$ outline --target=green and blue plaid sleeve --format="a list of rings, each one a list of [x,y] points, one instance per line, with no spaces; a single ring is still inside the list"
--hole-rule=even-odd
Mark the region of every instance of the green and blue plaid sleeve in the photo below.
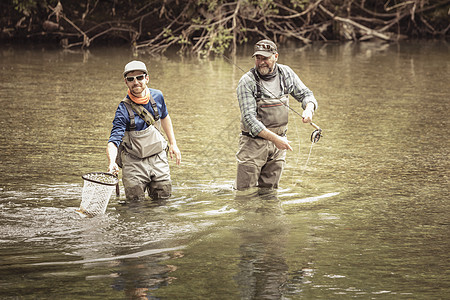
[[[282,70],[285,76],[286,84],[288,88],[288,93],[298,101],[302,104],[302,108],[305,109],[308,103],[313,103],[316,110],[318,106],[317,101],[314,96],[312,91],[308,88],[304,84],[297,75],[289,66],[283,65],[278,64]]]
[[[245,127],[249,132],[253,136],[257,136],[260,132],[266,128],[263,123],[256,119],[257,112],[257,108],[255,95],[256,89],[256,83],[252,73],[248,72],[242,76],[238,84],[237,89],[237,96],[241,113],[241,119]]]

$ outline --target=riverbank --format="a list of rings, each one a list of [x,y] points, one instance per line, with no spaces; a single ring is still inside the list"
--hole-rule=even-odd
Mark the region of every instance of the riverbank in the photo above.
[[[349,1],[339,6],[330,1],[289,1],[290,5],[286,5],[283,0],[271,0],[255,3],[248,1],[192,1],[180,2],[176,0],[156,1],[146,4],[121,0],[102,3],[101,9],[98,1],[83,3],[74,0],[52,1],[17,0],[15,6],[11,3],[1,3],[2,11],[8,12],[0,19],[0,38],[3,42],[16,41],[48,42],[69,49],[79,48],[86,49],[94,46],[107,44],[120,45],[125,44],[137,51],[144,51],[150,53],[163,53],[169,49],[175,49],[181,53],[199,56],[210,56],[223,53],[234,54],[239,46],[248,42],[262,38],[269,38],[282,45],[289,41],[296,41],[305,44],[310,44],[318,41],[326,43],[340,41],[365,41],[377,39],[390,42],[406,39],[426,38],[441,39],[449,39],[449,19],[450,3],[446,1],[432,1],[416,0],[404,2],[396,5],[368,4],[362,0]]]

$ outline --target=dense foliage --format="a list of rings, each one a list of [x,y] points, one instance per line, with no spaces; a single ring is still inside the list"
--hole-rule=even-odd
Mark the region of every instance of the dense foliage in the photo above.
[[[422,38],[447,38],[449,33],[450,0],[411,0],[407,1],[391,0],[210,0],[153,0],[141,1],[119,0],[9,0],[1,3],[2,15],[0,21],[2,40],[27,39],[58,42],[65,48],[80,47],[87,48],[96,43],[115,42],[124,42],[129,44],[137,51],[147,51],[153,53],[161,53],[171,47],[176,48],[183,54],[190,53],[203,56],[208,56],[215,53],[234,52],[239,44],[251,39],[268,38],[280,43],[290,39],[298,40],[302,42],[348,40],[361,41],[375,38],[389,41],[405,38],[417,37]]]

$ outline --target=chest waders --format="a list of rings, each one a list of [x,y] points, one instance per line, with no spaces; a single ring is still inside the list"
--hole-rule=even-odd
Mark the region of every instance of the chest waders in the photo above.
[[[150,94],[150,103],[155,113],[155,117],[141,105],[139,105],[126,98],[122,100],[128,112],[130,119],[130,123],[126,130],[121,144],[119,148],[119,154],[121,165],[117,164],[122,168],[123,182],[126,196],[128,200],[144,200],[146,189],[150,197],[154,200],[159,201],[163,201],[171,196],[171,191],[172,187],[170,179],[170,172],[166,151],[168,144],[160,132],[161,122],[159,112],[155,101]],[[140,131],[136,131],[135,118],[135,112],[147,123],[148,127]]]
[[[166,149],[167,143],[160,131],[161,123],[159,112],[153,97],[150,96],[150,101],[155,114],[154,118],[142,105],[138,105],[131,101],[130,99],[126,98],[123,101],[128,112],[130,120],[130,124],[125,132],[122,143],[123,145],[123,150],[132,155],[138,158],[145,158],[157,154]],[[135,120],[135,111],[149,126],[145,129],[140,131],[136,131]]]
[[[238,162],[235,188],[239,190],[257,186],[261,188],[277,188],[285,163],[286,150],[280,150],[272,143],[260,137],[252,137],[241,121],[242,135],[239,142],[239,149],[236,157]],[[255,96],[257,105],[256,118],[264,124],[267,129],[281,136],[285,135],[287,127],[289,111],[286,105],[289,105],[288,90],[282,70],[278,67],[278,71],[279,75],[272,80],[268,81],[261,81],[255,69],[251,69],[257,83]],[[279,97],[265,98],[260,87],[267,88],[274,95],[280,95]]]
[[[254,68],[250,70],[254,76],[256,83],[256,93],[255,95],[257,107],[257,114],[256,118],[264,124],[267,129],[281,136],[285,135],[287,128],[289,111],[288,111],[287,106],[289,106],[289,98],[288,89],[285,80],[285,78],[280,68],[278,67],[278,75],[271,81],[261,81],[259,76]],[[264,97],[261,87],[262,85],[264,89],[270,90],[272,95],[281,95],[278,97]],[[244,135],[249,135],[242,121],[241,124],[241,128]]]

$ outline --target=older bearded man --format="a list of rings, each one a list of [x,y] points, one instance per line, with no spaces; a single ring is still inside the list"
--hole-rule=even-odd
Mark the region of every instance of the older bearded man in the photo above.
[[[289,94],[301,103],[304,110],[302,115],[304,123],[311,122],[313,114],[318,105],[313,93],[308,89],[290,67],[277,63],[279,55],[276,44],[272,41],[267,39],[256,42],[254,52],[255,66],[240,79],[237,89],[237,93],[241,114],[241,127],[242,131],[239,141],[239,149],[236,155],[237,161],[237,173],[235,188],[241,190],[252,187],[269,188],[277,188],[285,164],[286,150],[293,150],[286,136],[288,118]]]

